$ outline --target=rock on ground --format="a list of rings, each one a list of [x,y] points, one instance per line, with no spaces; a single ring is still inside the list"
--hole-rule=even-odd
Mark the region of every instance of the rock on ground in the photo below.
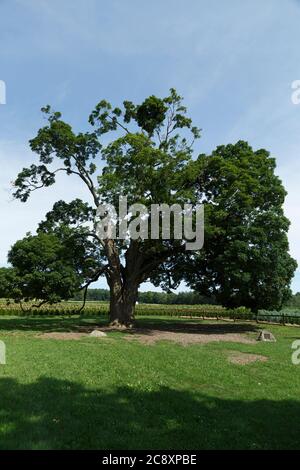
[[[107,335],[106,333],[99,330],[93,330],[90,334],[91,337],[106,337]]]
[[[262,330],[259,335],[257,339],[259,341],[272,342],[276,342],[276,339],[272,333],[266,330]]]

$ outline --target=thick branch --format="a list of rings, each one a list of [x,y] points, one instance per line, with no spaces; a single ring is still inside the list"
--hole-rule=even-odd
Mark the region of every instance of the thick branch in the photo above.
[[[81,307],[78,311],[78,314],[80,314],[83,310],[85,308],[87,296],[87,292],[89,287],[92,283],[97,281],[101,275],[102,274],[105,272],[108,266],[104,266],[96,272],[94,276],[80,289],[83,290],[84,290],[84,294],[83,303]]]

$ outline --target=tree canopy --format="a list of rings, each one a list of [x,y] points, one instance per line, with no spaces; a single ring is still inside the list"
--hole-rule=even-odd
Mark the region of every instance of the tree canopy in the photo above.
[[[72,253],[64,243],[53,234],[47,234],[41,233],[36,236],[28,234],[24,239],[17,241],[10,251],[8,256],[8,260],[13,268],[2,268],[0,273],[2,296],[12,299],[16,302],[39,300],[39,305],[45,303],[54,303],[63,300],[69,299],[78,290],[83,279],[83,273],[77,270],[77,261]]]
[[[234,145],[219,146],[211,155],[201,155],[198,160],[199,166],[197,185],[200,198],[205,205],[205,244],[204,249],[187,260],[182,274],[189,285],[203,294],[215,296],[218,301],[227,307],[245,306],[254,310],[280,308],[291,294],[289,287],[297,264],[288,253],[289,248],[287,234],[290,223],[283,213],[283,205],[286,193],[281,181],[275,173],[276,163],[267,151],[262,149],[255,151],[245,142],[241,141]]]

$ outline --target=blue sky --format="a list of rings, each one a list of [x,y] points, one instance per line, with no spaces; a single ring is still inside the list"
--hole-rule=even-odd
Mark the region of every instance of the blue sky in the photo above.
[[[43,123],[39,109],[48,102],[78,129],[86,129],[89,112],[100,99],[105,98],[118,106],[125,98],[138,102],[151,94],[165,96],[170,87],[175,87],[184,97],[194,122],[204,130],[197,151],[209,152],[218,145],[245,139],[255,148],[267,148],[277,158],[278,166],[277,171],[288,191],[285,210],[292,223],[289,234],[291,253],[300,263],[300,216],[300,183],[297,178],[300,173],[300,106],[291,102],[291,83],[300,78],[300,2],[293,0],[188,0],[184,2],[175,0],[154,0],[150,2],[133,0],[0,0],[1,31],[0,36],[0,79],[7,83],[7,105],[0,105],[0,213],[2,222],[0,240],[0,265],[5,265],[8,248],[27,232],[32,231],[57,199],[64,198],[70,200],[79,194],[86,197],[78,181],[61,178],[55,188],[36,193],[26,205],[12,200],[10,184],[20,169],[33,161],[27,143]],[[300,270],[293,281],[293,288],[300,291]]]

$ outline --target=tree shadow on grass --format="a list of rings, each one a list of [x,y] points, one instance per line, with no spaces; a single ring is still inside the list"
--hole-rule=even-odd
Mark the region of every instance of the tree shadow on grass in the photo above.
[[[103,317],[102,318],[96,317],[89,318],[87,317],[73,317],[69,318],[61,317],[26,317],[12,318],[8,317],[4,318],[0,318],[0,331],[7,331],[26,332],[33,331],[45,333],[46,332],[65,332],[78,331],[78,326],[91,325],[95,324],[99,326],[106,325],[107,323],[107,318]]]
[[[138,330],[143,330],[143,333],[147,334],[147,333],[151,334],[151,330],[156,330],[166,332],[171,332],[193,334],[203,334],[207,335],[235,333],[243,334],[244,333],[255,333],[261,330],[260,326],[253,323],[212,321],[210,322],[199,320],[183,320],[179,321],[174,319],[169,319],[142,318],[142,320],[138,319],[136,327],[131,332],[135,333]]]
[[[216,334],[241,333],[257,333],[262,327],[253,323],[219,322],[213,321],[210,323],[199,320],[184,320],[148,318],[138,318],[136,322],[136,327],[131,330],[122,330],[127,334],[134,334],[140,332],[144,334],[151,334],[152,330],[192,334],[196,333],[210,335]],[[103,316],[101,317],[86,317],[73,317],[69,318],[63,317],[11,317],[0,318],[0,331],[30,332],[31,331],[44,333],[51,332],[89,332],[96,328],[102,328],[106,330],[108,326],[108,318]]]
[[[191,449],[298,448],[300,440],[299,418],[300,408],[300,401],[274,401],[270,400],[248,401],[227,400],[163,387],[155,391],[146,392],[128,387],[122,387],[107,391],[88,389],[77,383],[45,377],[32,384],[22,384],[13,379],[5,378],[0,379],[1,410],[0,415],[0,449]]]

